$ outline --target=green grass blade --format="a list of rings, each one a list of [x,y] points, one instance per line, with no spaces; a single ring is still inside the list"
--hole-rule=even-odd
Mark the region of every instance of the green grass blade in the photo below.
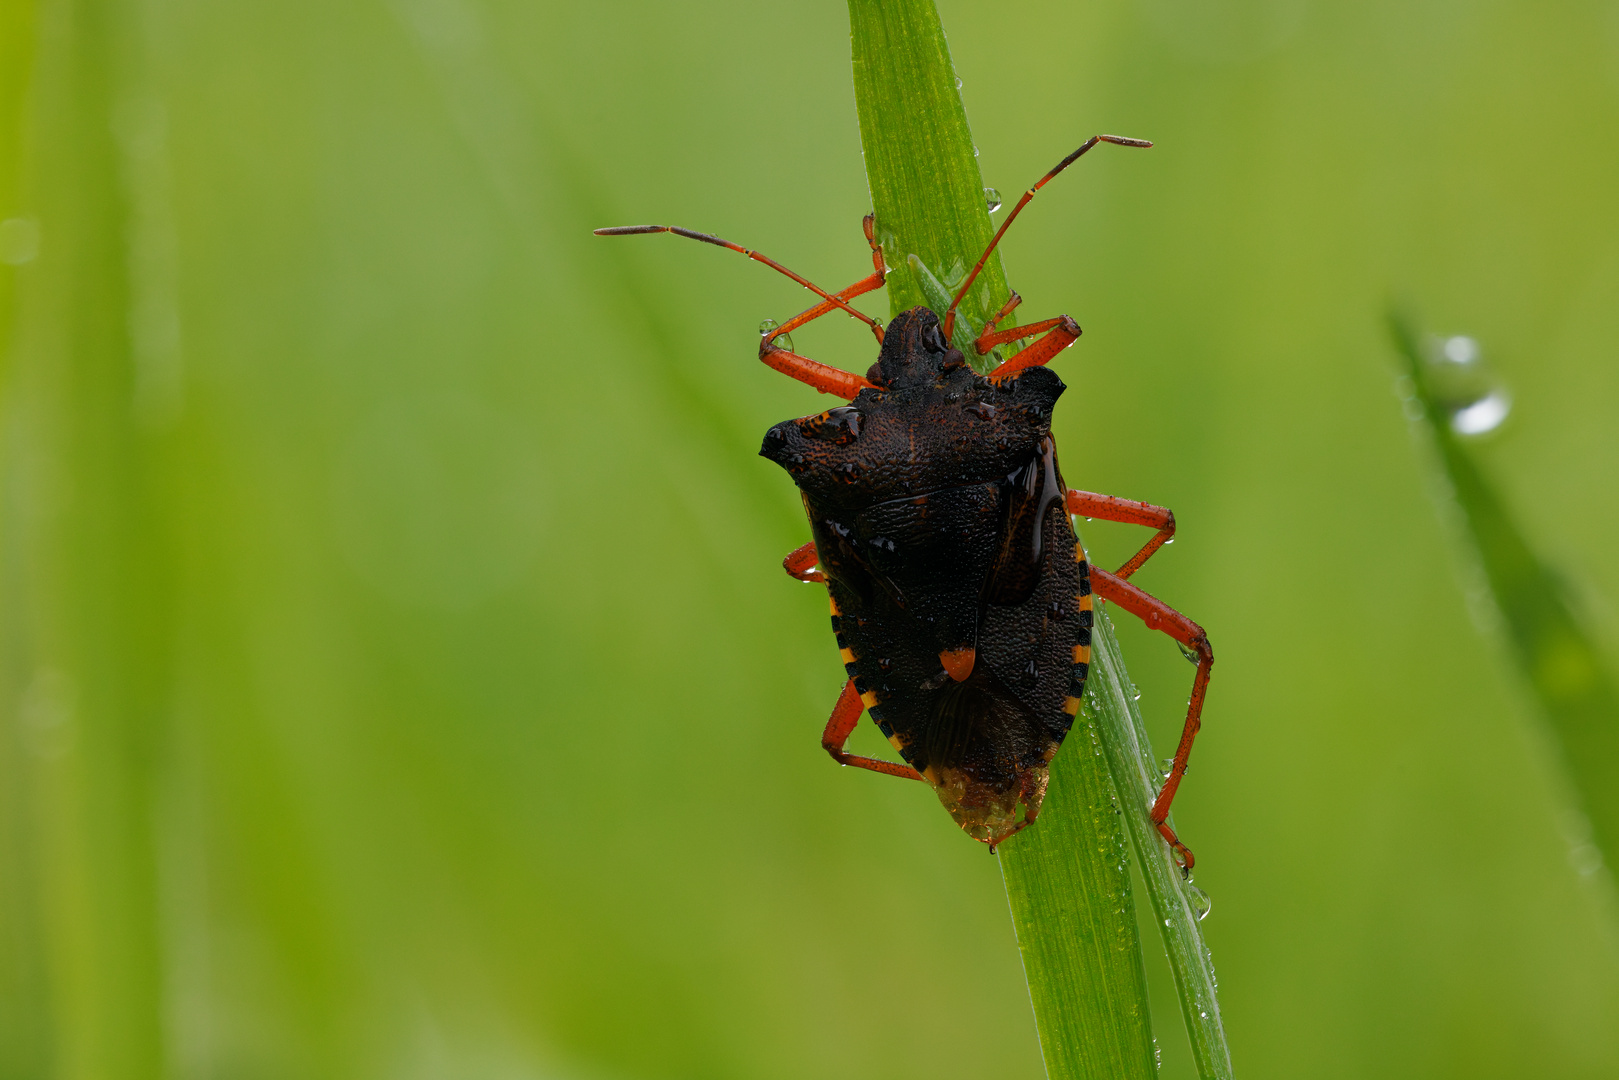
[[[1152,755],[1123,687],[1129,682],[1109,629],[1101,629],[1087,711],[1053,764],[1050,789],[1038,824],[1001,848],[1001,864],[1049,1076],[1054,1078],[1151,1076],[1155,1073],[1150,1014],[1126,854],[1126,824],[1140,854],[1174,969],[1202,1076],[1228,1077],[1230,1069],[1207,952],[1169,852],[1145,816],[1155,791],[1139,763]],[[889,295],[894,313],[921,304],[943,313],[950,295],[993,234],[975,153],[944,35],[931,0],[850,0],[854,76],[861,131],[877,226],[890,270]],[[997,252],[962,305],[954,342],[961,347],[1009,295]],[[1123,800],[1114,788],[1122,776]]]
[[[131,404],[136,362],[129,331],[132,294],[141,286],[133,265],[130,160],[119,106],[132,100],[134,50],[127,9],[93,4],[72,14],[40,12],[41,30],[20,118],[25,132],[16,207],[38,223],[25,252],[11,248],[6,261],[16,263],[15,328],[7,338],[0,487],[0,544],[7,561],[0,583],[0,724],[23,737],[7,741],[0,773],[7,789],[5,874],[32,891],[31,903],[0,915],[8,930],[23,926],[39,995],[26,1003],[27,1039],[5,1037],[7,1058],[34,1066],[11,1074],[156,1078],[165,1066],[157,849],[161,754],[167,732],[175,587],[156,464],[164,444],[139,423]]]
[[[1509,510],[1451,427],[1449,414],[1435,392],[1413,324],[1394,315],[1389,325],[1446,479],[1460,514],[1459,519],[1503,622],[1506,638],[1544,715],[1564,761],[1572,791],[1590,826],[1590,839],[1611,871],[1619,854],[1619,786],[1612,780],[1619,767],[1619,695],[1597,648],[1572,609],[1560,577],[1537,557]]]
[[[1146,732],[1105,603],[1098,603],[1098,616],[1093,638],[1092,664],[1083,713],[1100,731],[1100,741],[1117,787],[1135,796],[1121,800],[1124,818],[1147,888],[1169,961],[1199,1076],[1205,1080],[1227,1080],[1233,1075],[1217,997],[1212,959],[1200,931],[1198,908],[1206,915],[1208,900],[1184,880],[1173,853],[1148,817],[1162,777]]]
[[[1048,794],[1037,823],[1000,847],[999,857],[1049,1078],[1079,1078],[1149,1077],[1155,1074],[1150,1011],[1119,804],[1100,745],[1101,733],[1093,715],[1078,720],[1052,765]]]
[[[893,314],[924,304],[939,310],[940,288],[955,289],[993,236],[982,179],[943,30],[931,0],[850,0],[853,73],[862,143],[877,229],[889,270],[887,289]],[[966,343],[1010,295],[997,251],[959,307],[954,343]]]

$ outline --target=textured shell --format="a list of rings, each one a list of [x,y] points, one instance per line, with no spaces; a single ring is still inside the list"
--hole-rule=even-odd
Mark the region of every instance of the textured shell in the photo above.
[[[1052,408],[1065,387],[1052,371],[1035,366],[1000,384],[975,374],[943,340],[932,312],[922,307],[897,316],[887,329],[880,359],[867,376],[876,388],[863,390],[851,405],[776,425],[765,437],[761,454],[783,466],[800,487],[832,600],[840,644],[854,655],[848,671],[884,734],[931,783],[956,820],[976,837],[994,842],[1016,828],[1019,802],[1031,819],[1044,792],[1046,768],[1072,721],[1069,701],[1075,643],[1089,640],[1089,611],[1080,611],[1083,576],[1050,434]],[[957,682],[945,672],[940,653],[977,650],[971,676]]]

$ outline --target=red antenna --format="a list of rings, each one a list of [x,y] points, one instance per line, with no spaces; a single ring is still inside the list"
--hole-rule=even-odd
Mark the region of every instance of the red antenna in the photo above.
[[[825,291],[806,279],[764,255],[713,235],[673,226],[650,225],[601,228],[594,230],[594,234],[604,236],[629,235],[667,232],[729,249],[768,266],[797,282],[822,298],[873,328],[881,341],[882,325],[874,319],[855,309],[844,300]]]
[[[961,285],[945,315],[943,326],[943,334],[946,341],[950,340],[957,306],[973,283],[1004,234],[1023,208],[1033,197],[1037,191],[1098,143],[1105,142],[1122,146],[1143,148],[1152,147],[1151,141],[1103,134],[1091,138],[1064,159],[1027,190],[1007,217],[976,264]],[[706,238],[713,242],[720,242],[710,238]]]

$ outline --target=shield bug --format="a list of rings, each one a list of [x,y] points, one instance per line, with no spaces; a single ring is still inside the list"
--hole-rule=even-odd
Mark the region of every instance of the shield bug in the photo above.
[[[839,763],[929,783],[958,825],[991,849],[1035,820],[1045,792],[1049,766],[1079,710],[1089,666],[1094,596],[1100,596],[1175,639],[1198,664],[1181,739],[1151,816],[1188,871],[1195,860],[1165,822],[1196,735],[1214,656],[1202,628],[1127,580],[1176,532],[1173,513],[1155,505],[1065,488],[1050,427],[1053,409],[1065,386],[1046,364],[1080,336],[1080,327],[1067,314],[997,331],[1022,300],[1015,293],[972,343],[978,354],[1029,341],[984,377],[950,344],[959,305],[1003,235],[1037,191],[1099,142],[1146,148],[1147,141],[1098,134],[1061,161],[1023,195],[958,288],[942,318],[925,306],[902,312],[885,326],[851,306],[850,300],[884,286],[886,270],[871,214],[862,222],[874,271],[838,293],[829,293],[764,255],[711,235],[666,225],[597,229],[598,236],[668,232],[723,247],[770,266],[817,294],[821,301],[780,326],[766,323],[758,352],[763,363],[851,404],[775,425],[766,433],[760,454],[784,468],[800,489],[813,539],[783,560],[788,575],[828,587],[832,626],[848,678],[822,734],[823,747]],[[877,361],[862,378],[793,352],[786,334],[837,309],[869,325],[880,347]],[[1155,534],[1113,574],[1090,565],[1070,520],[1075,515],[1153,527]],[[865,710],[905,763],[853,755],[843,747]]]

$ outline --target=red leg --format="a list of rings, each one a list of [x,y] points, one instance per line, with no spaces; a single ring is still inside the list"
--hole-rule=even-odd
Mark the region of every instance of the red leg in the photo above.
[[[880,244],[876,241],[874,231],[874,215],[868,214],[863,219],[863,229],[872,257],[874,269],[872,274],[806,310],[768,334],[770,341],[788,333],[800,326],[838,307],[847,308],[846,301],[883,286],[885,282],[886,272]],[[883,328],[879,322],[867,320],[880,345],[883,338]]]
[[[981,336],[978,341],[978,350],[982,353],[995,344],[1028,336],[1048,328],[1046,333],[997,367],[988,377],[992,379],[1003,379],[1014,375],[1025,368],[1046,364],[1081,335],[1081,328],[1068,316],[1064,315],[1051,320]]]
[[[1002,344],[1017,341],[1044,333],[1071,320],[1066,315],[1030,324],[1022,325],[998,332],[993,329],[993,323],[988,324],[975,343],[976,351],[981,355],[987,354],[990,350]]]
[[[853,400],[861,390],[873,385],[861,376],[830,366],[775,346],[766,338],[761,341],[760,360],[773,369],[809,385],[821,392],[835,395],[846,400]]]
[[[812,541],[792,551],[783,561],[783,566],[787,574],[802,582],[811,583],[820,583],[825,581],[825,577],[815,568],[818,562],[818,555],[814,542]]]
[[[850,307],[848,300],[883,285],[883,268],[880,245],[875,241],[873,215],[867,215],[863,223],[868,244],[872,250],[875,273],[836,295],[829,293],[763,254],[712,235],[672,226],[633,226],[596,229],[596,235],[631,235],[667,232],[726,248],[769,266],[822,297],[822,302],[762,338],[759,358],[772,368],[810,385],[820,391],[851,399],[871,384],[862,377],[818,362],[776,346],[775,338],[835,308],[840,309],[869,325],[880,342],[882,338],[882,323]]]
[[[873,274],[813,306],[762,337],[759,350],[760,360],[769,366],[813,386],[821,392],[829,393],[851,400],[863,389],[871,385],[864,377],[837,369],[784,349],[774,344],[777,338],[839,307],[849,310],[845,301],[884,286],[885,273],[880,246],[874,238],[874,215],[867,214],[863,220],[863,229],[872,254],[874,269]],[[883,335],[880,323],[868,320],[880,344]]]
[[[1184,871],[1192,870],[1195,858],[1165,822],[1185,771],[1190,752],[1201,724],[1201,713],[1213,663],[1213,654],[1205,632],[1196,623],[1118,576],[1094,567],[1090,571],[1091,584],[1096,595],[1141,618],[1150,629],[1161,630],[1181,644],[1195,651],[1198,665],[1181,737],[1169,775],[1150,812],[1150,817],[1180,857]]]
[[[847,753],[843,749],[849,735],[853,732],[864,709],[864,704],[851,679],[845,685],[836,703],[822,735],[822,744],[833,759],[843,765],[850,765],[897,777],[923,780],[922,776],[908,765]]]
[[[1022,298],[1016,291],[1012,290],[1007,301],[1000,310],[986,325],[986,332],[993,330],[997,323],[1012,313],[1022,302]]]
[[[1154,553],[1174,536],[1176,527],[1174,513],[1166,508],[1141,502],[1088,492],[1069,490],[1067,494],[1067,509],[1069,514],[1109,521],[1140,525],[1158,529],[1157,533],[1125,564],[1113,576],[1126,580],[1147,561]]]

